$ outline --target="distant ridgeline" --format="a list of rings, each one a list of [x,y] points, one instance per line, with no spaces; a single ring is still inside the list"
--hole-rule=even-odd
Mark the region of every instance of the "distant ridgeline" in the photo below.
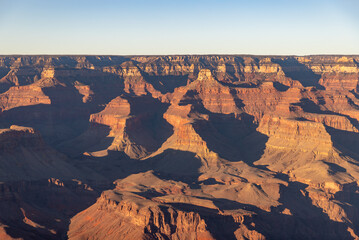
[[[0,239],[262,239],[359,239],[359,88],[359,56],[299,56],[186,55],[180,56],[0,56]]]

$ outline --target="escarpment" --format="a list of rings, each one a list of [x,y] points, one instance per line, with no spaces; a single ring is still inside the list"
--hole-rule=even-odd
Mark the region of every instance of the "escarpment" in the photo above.
[[[176,210],[168,206],[154,203],[148,200],[139,198],[135,195],[133,196],[122,195],[116,192],[104,192],[95,205],[78,215],[72,220],[71,227],[69,231],[69,239],[80,239],[93,237],[98,238],[105,238],[114,239],[118,238],[125,239],[164,239],[168,238],[175,239],[214,239],[208,230],[205,222],[198,213]],[[85,228],[91,228],[91,231],[80,231]],[[89,220],[83,222],[84,218]]]
[[[313,56],[176,55],[172,56],[0,56],[0,239],[11,239],[266,239],[359,239],[358,197],[359,165],[359,96],[358,88],[359,72],[359,56]]]
[[[40,87],[29,85],[31,86],[24,86],[10,87],[10,89],[4,93],[0,95],[1,107],[1,111],[5,111],[14,108],[24,106],[28,106],[42,104],[51,104],[51,99],[47,96],[44,93]]]
[[[153,175],[153,172],[147,172],[143,174],[134,175],[116,182],[116,189],[105,191],[97,201],[96,204],[74,217],[70,225],[69,235],[69,239],[78,239],[87,238],[93,236],[100,238],[106,237],[112,239],[120,238],[125,239],[141,238],[158,239],[208,239],[225,238],[231,236],[230,232],[220,228],[209,230],[213,222],[213,218],[217,218],[221,219],[222,223],[231,223],[248,236],[263,237],[260,233],[248,229],[243,223],[245,217],[251,217],[250,212],[238,212],[233,216],[229,213],[220,212],[218,208],[212,201],[204,199],[199,196],[192,196],[188,193],[192,191],[188,185],[180,182],[163,180]],[[90,232],[82,230],[92,228]],[[143,191],[147,194],[142,195]],[[115,228],[118,230],[110,230]]]

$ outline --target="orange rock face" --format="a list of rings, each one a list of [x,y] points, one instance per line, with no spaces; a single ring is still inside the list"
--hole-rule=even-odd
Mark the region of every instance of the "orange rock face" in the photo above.
[[[359,94],[358,90],[359,70],[359,56],[308,56],[304,57],[282,56],[194,56],[14,56],[0,57],[0,239],[203,239],[359,239],[359,203],[358,199],[359,163]]]
[[[1,110],[3,111],[18,107],[24,106],[28,106],[40,104],[51,104],[51,101],[49,97],[45,95],[41,88],[36,86],[30,86],[32,85],[28,86],[22,86],[12,87],[6,92],[0,95],[1,106]]]

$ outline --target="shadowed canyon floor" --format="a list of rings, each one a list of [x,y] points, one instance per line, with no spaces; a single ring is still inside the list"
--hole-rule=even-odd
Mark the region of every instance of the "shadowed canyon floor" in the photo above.
[[[175,240],[210,239],[359,239],[359,56],[308,56],[304,57],[280,56],[194,56],[0,56],[0,239],[72,239],[147,239]]]

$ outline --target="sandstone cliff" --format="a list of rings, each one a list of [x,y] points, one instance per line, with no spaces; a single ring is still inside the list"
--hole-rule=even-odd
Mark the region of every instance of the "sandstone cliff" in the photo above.
[[[359,239],[358,191],[359,171],[359,95],[358,91],[359,69],[359,56],[248,56],[224,55],[206,56],[0,56],[0,183],[0,239],[286,239]]]

